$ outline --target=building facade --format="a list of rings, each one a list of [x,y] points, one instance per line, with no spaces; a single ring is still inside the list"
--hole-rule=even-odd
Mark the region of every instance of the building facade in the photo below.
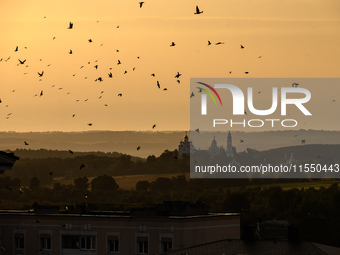
[[[0,254],[27,255],[35,254],[42,255],[71,255],[132,254],[140,255],[153,254],[160,254],[171,250],[180,249],[228,238],[235,239],[240,239],[240,214],[212,214],[188,216],[156,216],[150,217],[140,216],[134,216],[127,214],[108,213],[102,212],[87,214],[67,214],[39,213],[23,211],[1,211],[0,216],[0,243],[1,247]]]

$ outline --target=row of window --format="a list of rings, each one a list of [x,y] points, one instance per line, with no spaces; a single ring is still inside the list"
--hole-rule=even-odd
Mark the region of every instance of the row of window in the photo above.
[[[65,235],[62,235],[62,249],[69,249],[92,250],[96,250],[96,237],[94,236]],[[107,251],[111,253],[119,253],[120,249],[120,241],[118,236],[108,236],[107,243]],[[140,254],[148,254],[149,250],[149,242],[148,237],[137,237],[136,252]],[[50,234],[40,234],[40,250],[45,251],[52,251],[52,238]],[[14,245],[16,250],[24,250],[25,244],[24,234],[20,233],[16,233],[14,237]],[[165,252],[172,249],[172,244],[173,242],[171,236],[166,238],[161,238],[160,252]]]

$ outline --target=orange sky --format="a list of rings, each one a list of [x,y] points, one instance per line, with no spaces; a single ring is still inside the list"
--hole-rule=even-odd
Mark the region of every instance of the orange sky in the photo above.
[[[286,1],[266,0],[164,1],[154,0],[146,1],[141,9],[137,1],[90,1],[86,0],[72,1],[61,0],[55,1],[19,1],[4,1],[0,5],[0,34],[1,38],[0,57],[0,100],[0,131],[55,131],[114,130],[151,130],[153,124],[157,124],[157,130],[189,130],[189,85],[191,77],[339,77],[340,55],[340,2],[336,0],[316,0]],[[204,13],[199,15],[194,15],[196,4]],[[182,74],[179,85],[174,77],[178,71]],[[206,46],[209,39],[214,44],[219,41],[226,44]],[[67,29],[70,20],[74,23],[74,29]],[[19,65],[18,59],[26,60],[25,65]],[[340,85],[338,91],[332,91],[332,95],[340,95]],[[103,77],[103,82],[94,82],[97,77]],[[44,75],[40,81],[37,73],[42,71]],[[43,89],[43,96],[33,96],[40,93]],[[162,89],[157,89],[157,79]],[[176,47],[168,47],[174,41]],[[111,70],[113,78],[107,78]],[[240,44],[244,45],[245,49],[240,50]],[[117,66],[118,58],[122,64]],[[74,54],[68,53],[71,48]],[[98,63],[98,69],[93,68]],[[17,45],[19,50],[14,52]]]

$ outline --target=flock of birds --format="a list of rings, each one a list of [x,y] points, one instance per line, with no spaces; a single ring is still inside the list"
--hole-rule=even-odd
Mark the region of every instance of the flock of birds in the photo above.
[[[29,67],[28,64],[29,60],[18,57],[18,61],[17,66],[25,65],[25,67]],[[207,46],[211,47],[213,45],[218,46],[226,43],[222,41],[218,41],[214,43],[207,39]],[[161,82],[156,79],[155,84],[158,89],[162,89],[164,91],[168,91],[167,87],[161,86]],[[179,85],[181,82],[180,78],[183,74],[178,71],[174,76],[174,78]],[[37,71],[37,76],[39,79],[41,82],[45,74],[44,70]],[[197,4],[193,15],[201,15],[203,12]],[[110,67],[106,77],[109,79],[113,78],[112,67]],[[105,78],[102,76],[98,76],[94,81],[99,83],[103,82]],[[67,29],[70,30],[74,29],[74,22],[69,22]],[[11,56],[0,59],[0,62],[7,62],[11,60]],[[40,93],[34,94],[35,97],[40,97],[44,96],[44,90],[41,90]],[[97,70],[99,66],[97,59],[93,67],[93,68]],[[174,41],[169,44],[169,47],[176,47],[176,43]],[[117,66],[122,65],[122,60],[118,59],[116,64]],[[144,6],[145,2],[139,2],[139,8],[142,8]],[[246,47],[241,43],[239,49],[244,50]],[[15,53],[19,52],[19,46],[16,46],[14,50]],[[9,119],[11,117],[12,113],[8,113],[5,119]],[[293,83],[291,87],[297,87],[300,85],[297,83]],[[72,49],[69,49],[68,54],[71,55],[74,53]],[[119,97],[122,97],[124,93],[120,92],[116,95]],[[190,94],[190,98],[194,97],[196,93],[192,92]],[[101,99],[104,92],[102,90],[98,99]],[[89,38],[87,43],[93,43],[93,39]],[[24,146],[29,146],[28,142],[24,140]],[[151,73],[151,77],[156,77],[156,73]],[[156,124],[152,124],[152,129],[156,129]],[[142,147],[139,145],[136,149],[138,152]],[[85,168],[85,164],[82,164],[79,169]],[[76,113],[72,114],[72,118],[76,118]],[[305,138],[300,142],[305,145]],[[80,68],[81,69],[85,68],[85,65],[81,65]],[[132,67],[132,71],[136,71],[136,67]],[[91,122],[86,125],[91,126],[94,124]],[[260,60],[263,56],[263,55],[257,56]],[[241,139],[239,143],[244,143],[245,141]],[[245,70],[244,74],[249,74],[249,72]],[[69,150],[69,153],[73,154],[73,150]],[[62,90],[63,88],[59,86],[58,90]],[[92,63],[90,61],[86,64],[90,65]],[[125,70],[123,74],[125,74],[129,71]],[[0,105],[3,101],[0,97]],[[195,131],[199,133],[198,127]],[[199,90],[198,93],[202,93],[202,90]],[[119,30],[119,25],[115,27]],[[27,46],[23,48],[27,51]],[[136,59],[141,59],[138,55]],[[230,75],[233,71],[228,71]],[[24,74],[25,75],[29,74],[26,71]],[[53,172],[48,173],[52,176]],[[52,40],[56,39],[55,35]],[[51,66],[51,64],[48,64],[47,67]],[[79,102],[80,98],[75,101]],[[115,52],[119,52],[118,48]],[[84,79],[88,79],[87,75]],[[16,90],[12,90],[13,94]],[[108,104],[104,104],[104,106],[108,106]],[[88,102],[88,99],[83,100]],[[53,84],[52,88],[56,86]],[[99,45],[103,47],[103,44]],[[74,73],[73,76],[77,76]],[[261,94],[261,91],[257,92]],[[335,103],[335,100],[331,101]],[[5,107],[9,107],[6,104]],[[5,187],[9,189],[11,187]],[[69,94],[70,92],[66,93]],[[42,61],[42,59],[39,60]]]

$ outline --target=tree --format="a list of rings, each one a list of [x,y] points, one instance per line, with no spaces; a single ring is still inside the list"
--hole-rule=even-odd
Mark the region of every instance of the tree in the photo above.
[[[114,191],[119,189],[119,186],[114,179],[110,176],[105,175],[103,176],[99,176],[95,178],[91,181],[91,185],[92,191]]]
[[[158,178],[153,182],[152,183],[152,189],[156,191],[165,191],[171,189],[172,185],[173,184],[171,179],[162,177],[159,178]]]
[[[150,188],[150,184],[149,181],[140,181],[136,183],[136,190],[139,191],[146,191]]]
[[[74,183],[75,187],[76,190],[85,191],[87,190],[89,186],[88,179],[87,177],[79,177],[81,178],[74,179]]]
[[[40,187],[40,180],[36,177],[32,177],[30,181],[30,183],[29,188],[32,189],[36,189]]]

